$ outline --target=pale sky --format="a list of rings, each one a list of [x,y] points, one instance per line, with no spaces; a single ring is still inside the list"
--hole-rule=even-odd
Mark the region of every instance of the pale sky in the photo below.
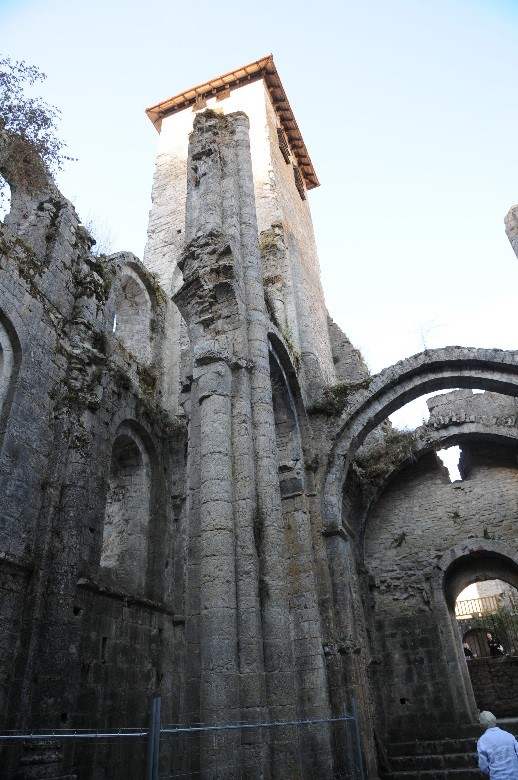
[[[503,217],[518,200],[518,2],[509,0],[363,0],[239,3],[226,0],[211,2],[92,0],[87,4],[60,0],[0,0],[1,53],[37,65],[49,76],[40,92],[62,110],[61,134],[77,162],[69,164],[57,183],[82,216],[106,223],[115,238],[113,249],[127,249],[143,257],[157,137],[144,108],[271,52],[322,186],[309,193],[329,313],[364,355],[373,372],[426,348],[451,344],[518,349],[516,319],[518,264],[504,233]],[[409,424],[421,423],[421,411]]]

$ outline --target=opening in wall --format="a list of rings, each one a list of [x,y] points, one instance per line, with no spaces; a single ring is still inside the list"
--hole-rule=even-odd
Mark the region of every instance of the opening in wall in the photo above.
[[[109,486],[105,511],[101,565],[114,583],[131,590],[141,590],[145,583],[150,503],[150,474],[149,463],[145,452],[129,434],[120,434],[113,444]]]
[[[463,480],[458,467],[460,456],[460,447],[456,446],[437,451],[437,455],[448,470],[450,481],[453,482]]]
[[[0,174],[0,220],[1,222],[5,221],[6,216],[10,213],[11,207],[11,190],[9,185]]]

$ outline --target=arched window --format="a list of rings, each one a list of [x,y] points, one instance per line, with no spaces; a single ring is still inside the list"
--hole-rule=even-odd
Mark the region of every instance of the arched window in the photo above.
[[[120,286],[116,299],[116,316],[114,328],[115,334],[126,348],[130,352],[142,363],[150,363],[152,356],[150,334],[150,327],[152,308],[149,292],[139,274],[129,266],[124,266]]]
[[[17,336],[10,322],[0,310],[0,444],[1,444],[12,397],[21,357],[21,350]]]
[[[122,425],[113,443],[108,491],[105,511],[101,560],[101,565],[112,582],[126,589],[141,591],[144,587],[146,574],[151,493],[151,467],[148,452],[138,434],[127,425]]]

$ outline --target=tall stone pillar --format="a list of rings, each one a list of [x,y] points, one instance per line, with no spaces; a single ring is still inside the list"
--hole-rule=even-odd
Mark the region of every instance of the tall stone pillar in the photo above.
[[[270,720],[289,720],[297,717],[297,689],[294,665],[290,624],[286,556],[279,482],[276,438],[270,377],[267,319],[262,280],[263,276],[259,247],[251,161],[248,143],[248,118],[243,114],[235,114],[236,152],[240,192],[240,231],[246,300],[248,348],[252,368],[250,372],[252,417],[256,471],[257,509],[255,521],[255,534],[259,556],[259,591],[261,602],[265,674]],[[277,777],[285,776],[296,770],[298,759],[294,734],[285,729],[273,735],[271,740],[272,762]]]
[[[174,298],[186,321],[194,362],[191,398],[192,419],[200,449],[199,463],[190,462],[197,474],[191,473],[192,498],[191,503],[192,520],[191,557],[199,562],[199,580],[189,577],[188,594],[192,621],[199,620],[199,708],[201,720],[214,723],[263,720],[266,712],[263,658],[263,641],[258,604],[257,557],[254,545],[255,487],[252,442],[251,402],[244,285],[240,263],[239,192],[235,165],[232,120],[210,114],[197,119],[190,147],[186,235],[188,242],[179,265],[183,273],[183,284]],[[218,745],[219,760],[215,762],[214,749],[206,752],[212,766],[227,767],[225,777],[233,777],[237,767],[229,764],[230,758],[241,763],[250,778],[268,776],[268,758],[263,735],[253,734],[239,754],[231,742],[240,741],[237,730]],[[203,770],[205,777],[212,776],[208,764]]]
[[[203,718],[256,721],[267,716],[272,720],[290,720],[297,716],[297,688],[293,661],[283,529],[269,363],[267,316],[265,308],[248,135],[248,119],[242,112],[224,117],[209,111],[196,119],[190,143],[186,225],[187,244],[179,265],[185,281],[174,297],[187,324],[195,366],[192,393],[193,419],[198,407],[200,432],[199,499],[193,498],[193,506],[199,504],[200,713]],[[268,776],[270,766],[275,768],[275,776],[291,776],[298,766],[297,746],[287,729],[275,729],[269,736],[270,760],[262,737],[246,749],[243,762],[249,777]],[[220,623],[226,627],[223,638]],[[216,651],[220,661],[214,662]]]
[[[231,396],[232,378],[228,362],[212,357],[199,355],[194,372],[194,380],[197,384],[200,413],[200,626],[200,689],[202,722],[215,723],[225,720],[231,722],[239,721],[239,701],[236,598],[233,499]],[[239,777],[238,731],[228,734],[210,735],[207,739],[209,762],[204,777],[217,777],[221,772],[228,778]]]

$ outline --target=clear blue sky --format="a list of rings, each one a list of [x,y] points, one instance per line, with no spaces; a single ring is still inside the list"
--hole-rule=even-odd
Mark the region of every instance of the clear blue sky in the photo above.
[[[518,263],[504,234],[503,216],[518,199],[518,3],[514,0],[396,0],[236,3],[228,0],[189,2],[91,0],[88,4],[49,0],[0,2],[3,53],[39,66],[48,76],[43,96],[63,110],[62,135],[77,160],[58,181],[83,218],[92,213],[111,227],[117,248],[143,253],[157,136],[143,109],[186,88],[272,52],[322,186],[309,194],[320,256],[323,282],[330,313],[365,356],[373,372],[423,348],[449,344],[517,348]]]

